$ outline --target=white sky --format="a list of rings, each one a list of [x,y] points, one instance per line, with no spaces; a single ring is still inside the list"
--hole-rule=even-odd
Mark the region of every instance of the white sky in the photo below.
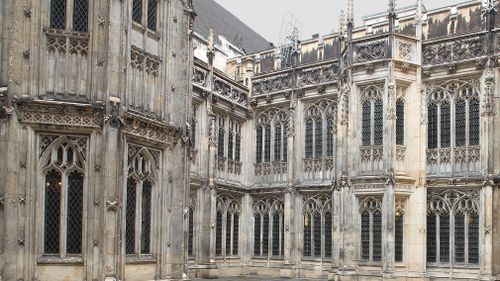
[[[339,14],[341,9],[346,9],[347,4],[347,0],[215,0],[266,39],[276,44],[279,38],[283,15],[288,12],[292,14],[299,20],[302,25],[302,34],[301,38],[308,38],[315,33],[322,35],[330,33],[333,29],[338,30]],[[361,21],[361,17],[372,14],[382,12],[388,9],[388,4],[389,0],[354,0],[354,13],[357,26]],[[466,0],[424,0],[424,5],[428,10],[454,4],[466,2]],[[396,0],[398,7],[404,7],[414,4],[417,0]]]

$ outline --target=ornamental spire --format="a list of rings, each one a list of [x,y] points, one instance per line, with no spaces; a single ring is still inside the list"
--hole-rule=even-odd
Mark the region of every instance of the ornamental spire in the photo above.
[[[354,24],[354,10],[353,12],[354,7],[353,0],[348,0],[347,15],[347,23],[350,24]]]
[[[345,35],[345,14],[344,10],[342,10],[340,11],[339,22],[339,32],[342,37]]]
[[[415,17],[417,24],[421,23],[421,22],[423,18],[423,0],[416,0],[416,17]]]

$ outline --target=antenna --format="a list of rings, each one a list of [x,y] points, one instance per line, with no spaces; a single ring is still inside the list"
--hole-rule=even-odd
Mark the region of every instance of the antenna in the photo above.
[[[276,52],[281,59],[282,67],[287,67],[291,66],[292,62],[292,54],[297,51],[298,51],[299,39],[301,35],[302,25],[292,13],[286,12],[283,17],[280,33],[278,44]]]

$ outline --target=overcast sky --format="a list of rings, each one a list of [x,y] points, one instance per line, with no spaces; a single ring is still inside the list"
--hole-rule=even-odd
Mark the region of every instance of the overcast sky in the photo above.
[[[302,25],[302,34],[301,38],[308,38],[315,33],[319,33],[322,35],[330,33],[333,29],[338,30],[339,14],[341,9],[346,9],[347,4],[347,0],[237,0],[215,0],[239,18],[245,23],[268,40],[277,44],[279,38],[282,20],[285,13],[290,13],[294,15]],[[361,22],[361,17],[387,10],[388,0],[354,0],[354,13],[357,26]],[[432,9],[464,2],[467,0],[424,0],[424,4],[427,9]],[[397,7],[403,7],[414,4],[416,0],[397,0]]]

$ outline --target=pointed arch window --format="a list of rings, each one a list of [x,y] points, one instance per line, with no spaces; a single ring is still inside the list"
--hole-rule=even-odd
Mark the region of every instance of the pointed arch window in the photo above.
[[[240,202],[231,196],[224,194],[222,194],[217,197],[217,207],[216,230],[216,255],[220,257],[230,257],[239,255],[239,230],[241,207]]]
[[[479,263],[479,196],[477,191],[470,191],[466,192],[454,190],[450,190],[440,193],[432,193],[428,194],[427,211],[427,263],[433,263],[458,264],[473,265]]]
[[[286,138],[287,131],[288,113],[282,110],[274,108],[271,108],[261,113],[259,116],[256,129],[256,140],[257,152],[256,163],[271,163],[277,167],[283,162],[287,162],[287,136]],[[279,167],[285,167],[284,165]],[[259,155],[263,154],[262,157]]]
[[[125,213],[125,239],[126,243],[125,248],[127,255],[152,255],[152,221],[153,199],[154,186],[156,181],[157,168],[155,162],[157,158],[153,157],[152,151],[158,158],[159,152],[151,149],[129,144],[128,175],[125,191],[126,192],[125,199],[126,206]]]
[[[41,147],[43,148],[41,160],[42,164],[44,209],[43,232],[43,253],[47,255],[55,255],[61,257],[68,255],[81,255],[83,247],[83,228],[84,204],[85,160],[84,153],[86,149],[86,138],[82,137],[72,137],[40,136],[41,140]]]
[[[253,207],[254,215],[254,256],[261,257],[284,257],[284,206],[283,201],[272,197],[268,197],[258,201]]]
[[[50,0],[50,27],[54,29],[63,30],[67,28],[73,31],[77,32],[88,33],[88,24],[89,0]],[[68,10],[66,6],[71,5],[70,13],[71,14],[67,15]]]
[[[376,262],[381,261],[382,255],[382,213],[380,199],[370,197],[365,199],[360,203],[361,225],[361,259],[365,261]]]
[[[332,227],[333,223],[332,210],[332,205],[331,197],[321,194],[306,199],[303,206],[303,215],[304,219],[303,224],[303,256],[308,257],[322,259],[331,257],[332,249]]]
[[[304,155],[306,159],[313,159],[332,158],[334,155],[334,144],[336,108],[336,103],[328,99],[321,99],[306,107],[305,112],[305,118],[304,122],[305,126],[305,139],[304,146],[305,153]]]

